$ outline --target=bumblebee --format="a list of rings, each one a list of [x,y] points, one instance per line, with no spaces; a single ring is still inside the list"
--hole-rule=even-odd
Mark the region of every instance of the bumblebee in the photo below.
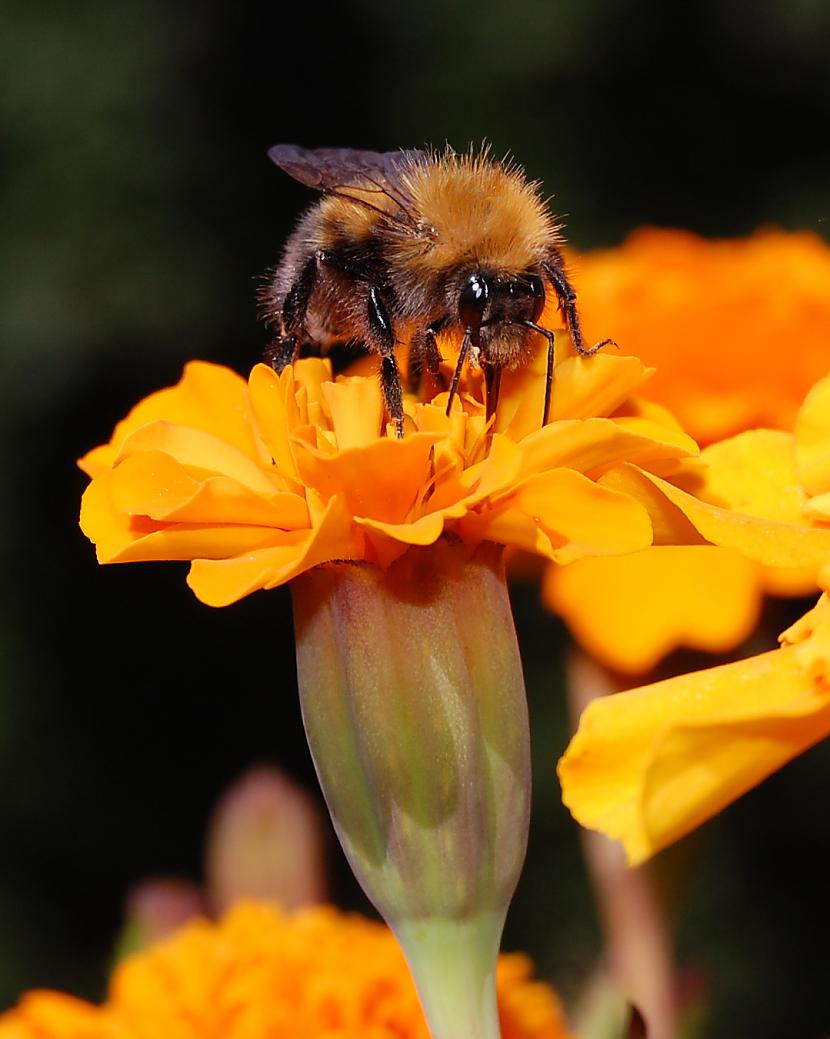
[[[384,404],[400,438],[403,434],[403,399],[395,346],[409,342],[409,376],[416,381],[425,369],[437,376],[441,360],[436,339],[438,333],[455,333],[462,343],[449,387],[448,414],[466,361],[484,368],[488,418],[495,412],[501,371],[522,366],[532,355],[541,334],[547,341],[547,371],[543,423],[548,422],[554,363],[554,331],[538,325],[549,291],[555,294],[575,350],[588,356],[613,340],[606,340],[589,349],[584,346],[574,290],[563,266],[561,229],[540,193],[540,184],[528,181],[520,167],[492,159],[487,152],[463,154],[403,150],[385,153],[344,149],[308,150],[282,143],[269,150],[271,160],[294,179],[323,194],[300,219],[285,248],[281,261],[270,273],[259,296],[263,316],[276,335],[266,350],[266,359],[278,373],[306,350],[324,352],[337,342],[361,343],[379,355]]]

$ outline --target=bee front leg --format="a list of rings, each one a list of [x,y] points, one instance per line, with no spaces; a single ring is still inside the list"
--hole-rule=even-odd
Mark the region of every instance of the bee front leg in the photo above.
[[[275,338],[266,346],[263,355],[264,362],[269,365],[279,374],[296,359],[298,352],[298,341],[295,335],[283,335]]]
[[[395,423],[397,438],[403,439],[403,399],[400,376],[394,352],[395,339],[388,308],[376,286],[370,286],[367,295],[367,315],[369,342],[381,357],[380,371],[382,388],[387,411]]]
[[[618,345],[611,339],[605,339],[590,348],[586,348],[584,344],[576,301],[576,293],[560,265],[561,259],[557,262],[549,262],[543,265],[544,272],[555,291],[575,350],[582,356],[591,356],[607,345]]]

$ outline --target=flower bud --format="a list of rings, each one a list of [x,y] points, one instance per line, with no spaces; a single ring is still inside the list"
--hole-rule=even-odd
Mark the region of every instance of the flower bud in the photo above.
[[[260,766],[252,769],[235,782],[220,799],[210,825],[206,853],[206,882],[211,909],[218,915],[242,898],[277,901],[287,910],[324,901],[327,887],[324,839],[321,816],[309,795],[279,770],[268,766]]]
[[[473,552],[467,545],[442,539],[433,546],[412,548],[385,570],[371,564],[336,563],[312,570],[292,582],[301,704],[308,740],[338,835],[360,884],[398,936],[409,961],[435,1039],[490,1039],[499,1035],[493,973],[503,924],[524,858],[529,817],[530,769],[528,722],[522,671],[499,548],[486,542]]]
[[[116,962],[129,954],[140,951],[168,937],[189,921],[205,914],[205,906],[201,891],[195,884],[172,878],[153,878],[141,882],[132,888],[127,896],[125,904],[125,920],[117,941],[115,954]]]

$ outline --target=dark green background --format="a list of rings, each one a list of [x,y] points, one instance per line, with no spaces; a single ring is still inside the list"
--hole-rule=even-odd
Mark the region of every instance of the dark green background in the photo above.
[[[99,996],[126,889],[146,874],[198,875],[206,814],[223,786],[250,763],[272,759],[315,788],[297,711],[288,593],[272,591],[217,613],[194,601],[179,564],[99,569],[75,521],[84,480],[74,458],[108,437],[113,422],[147,391],[175,382],[186,359],[201,356],[246,371],[266,339],[255,318],[254,289],[309,195],[266,162],[265,149],[278,140],[378,148],[491,140],[497,153],[511,150],[553,193],[578,247],[613,244],[640,223],[683,226],[718,235],[748,232],[762,223],[823,230],[830,215],[830,7],[823,1],[667,4],[655,0],[466,2],[354,0],[339,4],[152,3],[133,0],[38,4],[9,0],[0,6],[0,418],[2,475],[0,625],[0,1005],[8,1005],[23,988],[48,985]],[[712,1039],[817,1037],[830,1030],[828,972],[829,755],[820,747],[755,792],[663,863],[686,878],[675,890],[679,956],[709,979]],[[575,991],[597,952],[598,937],[580,862],[576,828],[559,803],[553,765],[567,738],[560,671],[566,636],[526,588],[517,592],[517,617],[527,668],[535,737],[536,803],[529,862],[509,926],[507,945],[526,947],[567,994]],[[335,891],[343,905],[365,905],[335,852]]]

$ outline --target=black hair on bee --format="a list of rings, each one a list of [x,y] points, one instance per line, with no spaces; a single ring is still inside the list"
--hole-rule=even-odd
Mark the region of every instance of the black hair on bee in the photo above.
[[[488,418],[495,412],[501,371],[518,367],[530,357],[538,333],[547,339],[548,357],[543,423],[548,422],[554,361],[554,332],[539,325],[548,291],[555,294],[576,351],[587,356],[612,341],[608,339],[589,349],[584,347],[574,291],[564,270],[561,229],[540,193],[540,184],[528,181],[520,167],[492,159],[487,152],[463,154],[404,150],[386,153],[340,149],[308,150],[284,143],[269,150],[271,161],[295,179],[323,194],[300,219],[259,296],[264,319],[276,334],[265,355],[278,373],[310,346],[322,352],[338,341],[360,343],[379,355],[381,381],[386,408],[400,438],[403,434],[403,400],[395,347],[401,340],[410,344],[409,376],[417,378],[424,369],[436,375],[441,361],[435,336],[440,332],[457,332],[462,344],[449,388],[448,414],[466,361],[484,367]]]

